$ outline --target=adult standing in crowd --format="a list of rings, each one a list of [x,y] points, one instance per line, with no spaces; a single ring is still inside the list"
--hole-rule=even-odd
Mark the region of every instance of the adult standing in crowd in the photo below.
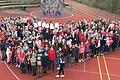
[[[54,65],[56,57],[56,53],[53,47],[51,46],[50,50],[48,51],[48,55],[50,59],[50,62],[49,69],[53,68],[51,69],[54,70],[54,66],[56,65]]]
[[[34,76],[36,76],[36,58],[34,54],[33,54],[31,59],[30,59],[32,70],[33,77]]]

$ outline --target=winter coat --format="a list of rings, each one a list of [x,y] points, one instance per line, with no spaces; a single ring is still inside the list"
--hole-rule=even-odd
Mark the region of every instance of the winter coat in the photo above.
[[[51,48],[48,52],[48,57],[49,55],[50,60],[54,61],[56,59],[56,55],[55,50],[51,50]]]
[[[85,46],[81,45],[80,45],[79,49],[79,53],[82,54],[85,52]]]
[[[90,49],[90,45],[87,41],[87,43],[85,43],[85,52],[90,52],[91,50]]]
[[[41,57],[42,59],[42,65],[43,67],[47,67],[49,64],[49,57],[47,56],[43,56]]]
[[[59,62],[59,66],[61,70],[62,69],[65,67],[65,59],[64,58],[60,58],[58,62]]]

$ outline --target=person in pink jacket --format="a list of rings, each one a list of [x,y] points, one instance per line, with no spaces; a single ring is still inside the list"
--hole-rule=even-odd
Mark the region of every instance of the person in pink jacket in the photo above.
[[[91,52],[90,48],[90,44],[88,40],[85,42],[85,50],[84,55],[84,59],[87,59],[89,54],[90,57],[90,50]]]
[[[85,61],[83,59],[83,57],[85,51],[85,47],[82,41],[81,44],[79,46],[79,62]]]
[[[22,63],[24,61],[25,57],[24,50],[21,50],[20,59],[20,63]]]

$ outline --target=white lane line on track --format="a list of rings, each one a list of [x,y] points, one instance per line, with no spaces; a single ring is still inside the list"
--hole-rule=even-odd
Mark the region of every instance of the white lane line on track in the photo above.
[[[17,80],[20,80],[17,75],[13,72],[7,64],[5,61],[4,63],[7,68],[14,76]]]
[[[104,57],[107,59],[115,60],[120,61],[120,58],[108,57]]]
[[[70,69],[64,69],[66,70],[78,72],[84,73],[95,74],[99,74],[97,75],[101,74],[99,72],[88,71],[86,70],[85,72],[82,70]],[[120,74],[109,74],[110,76],[119,77],[120,77]],[[106,73],[102,73],[102,75],[108,76],[107,75]]]

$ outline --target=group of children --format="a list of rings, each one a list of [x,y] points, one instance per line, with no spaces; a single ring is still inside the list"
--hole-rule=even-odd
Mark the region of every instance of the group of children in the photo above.
[[[37,75],[41,76],[45,74],[51,70],[53,71],[57,69],[60,71],[56,77],[64,77],[64,67],[75,63],[82,62],[88,58],[88,54],[91,57],[95,57],[97,56],[106,54],[117,49],[119,49],[120,45],[120,22],[118,21],[114,21],[107,19],[100,19],[82,20],[78,22],[76,21],[69,21],[68,23],[62,24],[50,22],[42,21],[35,18],[25,17],[9,17],[5,18],[1,18],[0,25],[0,43],[1,59],[6,61],[9,65],[11,63],[16,64],[16,68],[17,66],[22,72],[23,73],[27,73],[25,72],[31,73],[31,71],[34,77],[37,73]]]

